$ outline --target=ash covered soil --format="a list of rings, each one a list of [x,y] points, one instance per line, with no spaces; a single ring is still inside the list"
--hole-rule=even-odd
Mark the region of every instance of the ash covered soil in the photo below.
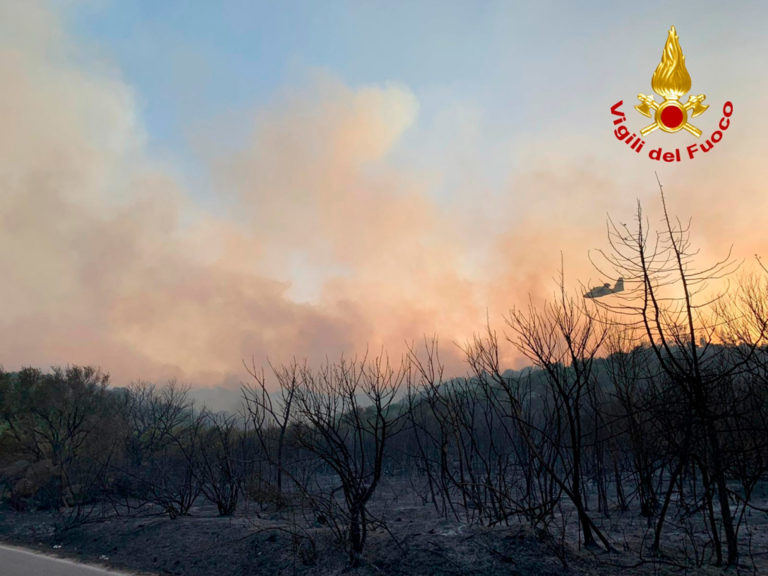
[[[603,558],[587,553],[562,549],[549,536],[537,535],[522,527],[484,528],[443,521],[433,522],[431,526],[415,519],[408,519],[404,510],[402,520],[393,522],[391,528],[399,533],[398,544],[381,528],[370,533],[362,565],[355,569],[348,568],[346,554],[334,541],[330,530],[320,527],[310,528],[305,536],[294,536],[292,525],[276,515],[262,514],[261,518],[236,516],[232,518],[217,517],[214,509],[203,506],[194,509],[192,515],[172,520],[166,516],[119,517],[85,524],[63,531],[55,530],[60,518],[50,512],[20,513],[5,509],[0,512],[0,534],[6,542],[107,567],[153,574],[233,576],[237,575],[342,574],[486,575],[515,574],[548,575],[621,573],[618,564],[631,562],[614,556]],[[313,549],[306,535],[314,539]]]
[[[204,504],[193,507],[190,515],[174,519],[149,511],[94,520],[62,530],[62,515],[51,512],[17,512],[7,507],[0,508],[0,540],[55,555],[134,573],[190,576],[291,575],[477,575],[600,575],[717,574],[722,572],[713,567],[683,570],[673,562],[640,562],[636,554],[621,551],[610,553],[599,550],[586,550],[545,533],[520,525],[488,527],[437,518],[432,507],[391,502],[380,514],[386,518],[386,528],[380,526],[369,532],[362,563],[359,567],[349,568],[347,552],[337,543],[326,519],[320,521],[311,514],[285,509],[280,511],[260,509],[253,504],[243,505],[233,517],[218,517],[215,506]],[[728,574],[755,574],[754,566],[728,570]]]
[[[576,557],[569,559],[570,566],[565,568],[550,544],[523,530],[450,527],[438,524],[431,528],[404,519],[400,528],[399,546],[383,529],[370,532],[362,565],[354,569],[348,567],[346,552],[335,544],[329,530],[321,528],[309,529],[315,543],[314,550],[305,537],[296,537],[282,529],[291,530],[290,524],[269,518],[221,518],[210,515],[216,510],[196,509],[193,515],[172,520],[166,517],[117,518],[83,525],[60,533],[53,532],[54,515],[41,513],[25,514],[3,511],[0,526],[4,539],[8,542],[107,567],[144,573],[201,576],[316,574],[320,575],[351,574],[367,575],[382,574],[479,574],[575,574],[598,573],[589,569],[590,562]]]

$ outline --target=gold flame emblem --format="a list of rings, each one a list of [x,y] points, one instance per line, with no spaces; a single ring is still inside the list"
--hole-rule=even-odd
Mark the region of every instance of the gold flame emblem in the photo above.
[[[653,97],[641,93],[637,95],[641,103],[635,106],[636,110],[645,116],[654,119],[654,123],[642,129],[640,133],[644,136],[658,128],[665,132],[672,133],[684,129],[699,138],[701,131],[688,122],[688,113],[691,112],[691,118],[695,118],[707,110],[709,106],[702,103],[707,96],[701,94],[690,96],[685,104],[680,103],[679,98],[691,90],[691,77],[687,70],[684,57],[675,28],[673,25],[669,31],[661,60],[654,73],[651,82],[652,90],[665,100],[658,104]]]

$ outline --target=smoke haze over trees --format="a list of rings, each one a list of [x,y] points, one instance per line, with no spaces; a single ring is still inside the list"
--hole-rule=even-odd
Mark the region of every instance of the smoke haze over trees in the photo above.
[[[768,470],[768,280],[765,276],[743,277],[720,296],[705,291],[709,283],[733,275],[730,258],[702,268],[690,241],[688,227],[666,215],[659,231],[651,230],[639,206],[634,227],[609,223],[609,249],[599,254],[601,263],[626,279],[627,291],[593,302],[567,292],[562,275],[553,300],[510,310],[502,336],[490,327],[465,345],[466,377],[445,377],[437,338],[415,345],[397,364],[383,354],[334,360],[315,367],[295,361],[264,370],[251,366],[238,413],[213,413],[192,403],[188,389],[174,382],[161,386],[139,382],[127,388],[110,388],[108,376],[88,367],[56,368],[47,373],[31,368],[0,375],[0,473],[3,501],[17,510],[56,510],[65,529],[107,516],[154,510],[174,519],[188,515],[197,501],[209,501],[222,516],[236,515],[245,502],[293,516],[284,529],[311,543],[310,563],[318,552],[308,527],[316,523],[326,528],[354,567],[365,561],[365,543],[371,531],[386,531],[397,544],[398,533],[376,501],[381,483],[398,483],[434,517],[470,526],[527,526],[558,536],[562,544],[615,553],[621,547],[650,562],[663,557],[681,565],[733,565],[754,562],[750,541],[752,514],[762,514]],[[528,358],[531,366],[519,372],[503,368],[499,352],[502,338]],[[616,514],[645,518],[642,537],[632,542],[609,520]]]

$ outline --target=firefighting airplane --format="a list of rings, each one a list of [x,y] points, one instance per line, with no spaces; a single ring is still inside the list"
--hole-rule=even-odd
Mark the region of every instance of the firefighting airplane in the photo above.
[[[613,288],[611,288],[610,284],[606,283],[602,286],[592,287],[583,297],[592,299],[623,291],[624,289],[624,278],[619,278]]]

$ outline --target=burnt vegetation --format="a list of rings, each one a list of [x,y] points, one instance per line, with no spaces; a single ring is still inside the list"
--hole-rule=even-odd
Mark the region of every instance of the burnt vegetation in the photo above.
[[[734,280],[730,257],[702,269],[690,244],[689,227],[669,217],[665,206],[660,230],[651,231],[639,205],[634,228],[609,222],[609,248],[596,254],[595,265],[607,278],[624,277],[627,290],[593,302],[569,293],[561,275],[553,299],[510,310],[501,334],[489,327],[462,347],[468,372],[462,377],[445,377],[437,338],[413,346],[395,363],[384,355],[342,359],[314,368],[295,361],[263,370],[249,365],[239,413],[217,414],[195,406],[184,386],[138,383],[126,388],[110,387],[108,376],[90,367],[73,367],[0,373],[0,494],[6,506],[19,511],[53,510],[63,531],[106,517],[162,514],[173,520],[190,515],[196,503],[208,501],[221,516],[280,517],[284,522],[272,529],[290,534],[297,556],[306,566],[319,563],[318,533],[326,531],[344,552],[351,567],[364,564],[370,533],[381,533],[406,555],[405,535],[398,533],[393,502],[413,502],[423,516],[459,525],[504,529],[523,525],[555,542],[562,563],[568,564],[568,550],[588,553],[617,566],[742,566],[756,571],[766,561],[752,545],[754,530],[766,530],[768,467],[768,273]],[[528,358],[530,367],[520,371],[505,370],[500,359],[505,345]],[[619,518],[639,519],[639,529],[626,529]],[[726,289],[715,292],[709,286],[730,279]],[[505,550],[491,551],[503,560]]]

